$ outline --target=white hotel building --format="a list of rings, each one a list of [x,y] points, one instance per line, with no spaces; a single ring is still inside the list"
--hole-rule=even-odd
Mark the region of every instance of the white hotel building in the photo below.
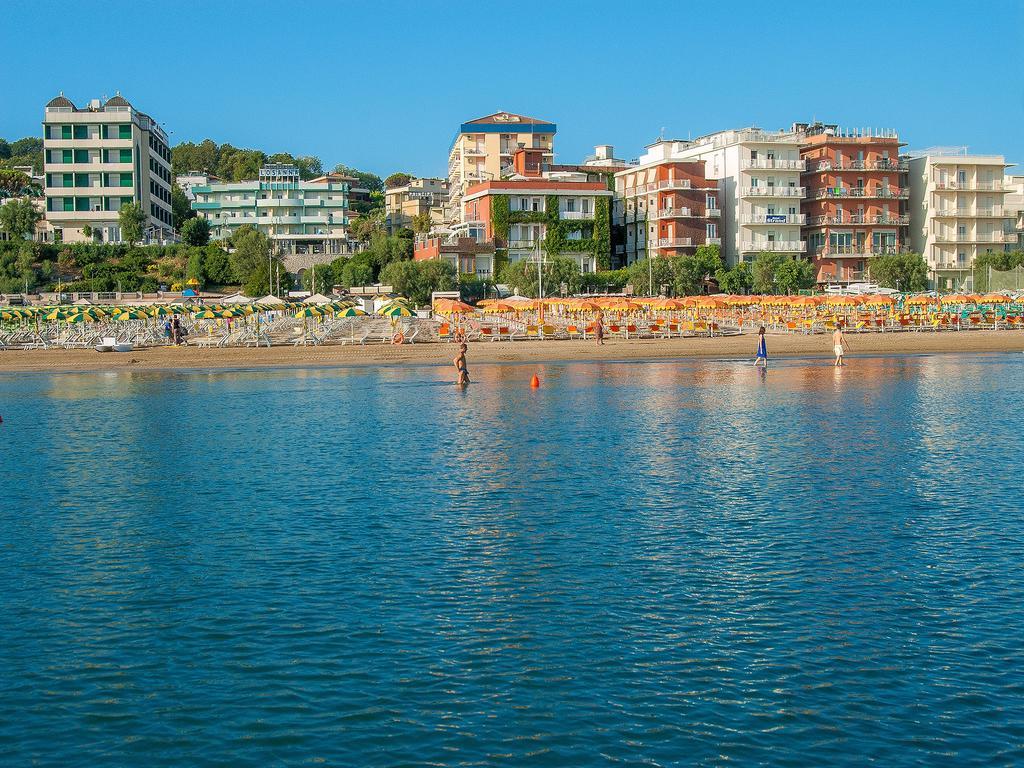
[[[669,151],[672,160],[704,160],[706,179],[718,181],[718,203],[722,212],[722,255],[731,267],[741,261],[752,261],[760,251],[780,252],[793,256],[804,256],[806,242],[801,239],[801,226],[806,222],[800,204],[805,195],[805,188],[800,185],[805,162],[799,155],[803,133],[794,130],[769,132],[754,127],[713,133],[691,141],[676,141]]]
[[[913,250],[923,255],[928,265],[934,287],[938,290],[972,289],[972,266],[977,255],[989,251],[1012,250],[1017,245],[1016,212],[1005,205],[1008,188],[1004,176],[1008,165],[1002,155],[967,155],[961,150],[926,150],[911,153],[909,178],[910,184],[910,234]]]

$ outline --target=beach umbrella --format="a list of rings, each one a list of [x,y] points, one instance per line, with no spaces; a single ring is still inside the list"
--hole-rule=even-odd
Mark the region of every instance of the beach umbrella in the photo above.
[[[144,311],[137,308],[131,308],[129,309],[124,309],[114,314],[113,319],[118,321],[141,320],[145,320],[150,319],[150,315]]]
[[[367,314],[364,310],[354,307],[345,307],[336,311],[336,317],[349,317],[364,316]]]
[[[66,320],[71,313],[71,310],[58,307],[50,310],[42,316],[44,320],[53,321],[61,321]]]
[[[435,304],[434,311],[443,314],[463,314],[472,313],[476,311],[474,307],[462,301],[439,299]]]
[[[997,304],[1010,303],[1011,300],[1009,296],[998,293],[988,293],[981,297],[980,298],[981,303],[990,304]]]
[[[377,312],[380,316],[393,317],[410,317],[415,314],[409,308],[399,304],[394,304],[389,307],[383,308]]]
[[[304,307],[294,314],[295,318],[300,318],[321,317],[326,313],[317,307],[312,305]]]

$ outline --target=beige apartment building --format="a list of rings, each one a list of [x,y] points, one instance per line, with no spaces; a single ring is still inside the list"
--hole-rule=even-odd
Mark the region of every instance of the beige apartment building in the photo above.
[[[56,241],[73,242],[93,241],[120,242],[122,238],[118,221],[121,205],[133,202],[139,203],[147,217],[144,226],[144,241],[162,243],[174,240],[171,200],[171,154],[165,132],[151,117],[137,110],[119,94],[105,101],[94,99],[81,108],[61,94],[46,104],[43,123],[46,218]]]
[[[507,112],[498,112],[462,124],[451,146],[448,166],[449,201],[445,218],[454,230],[464,226],[462,200],[468,187],[483,182],[501,180],[503,169],[511,165],[516,148],[540,149],[547,164],[553,161],[553,146],[556,125],[546,121]]]
[[[989,251],[1012,250],[1017,241],[1015,213],[1005,207],[1007,188],[1004,178],[1007,165],[1002,155],[968,155],[962,150],[935,149],[911,153],[909,178],[910,182],[910,234],[913,250],[922,254],[927,262],[934,288],[941,291],[973,288],[972,268],[976,255]]]
[[[406,185],[385,189],[386,224],[390,233],[403,227],[411,228],[415,217],[424,214],[429,214],[432,226],[441,226],[444,222],[444,212],[448,199],[448,181],[444,179],[430,178],[415,178]]]

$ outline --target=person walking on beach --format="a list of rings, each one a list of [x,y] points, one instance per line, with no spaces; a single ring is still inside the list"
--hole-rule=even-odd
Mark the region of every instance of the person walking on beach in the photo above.
[[[178,346],[180,343],[181,326],[179,317],[175,314],[170,322],[170,329],[171,339],[174,346]]]
[[[765,335],[765,326],[760,326],[758,333],[758,338],[756,356],[753,364],[756,366],[760,363],[766,368],[768,363]]]
[[[598,312],[594,324],[595,336],[598,345],[604,345],[604,339],[603,312]]]
[[[841,327],[837,327],[832,335],[833,341],[833,349],[835,356],[835,366],[844,366],[843,360],[844,348],[849,348]]]
[[[467,386],[470,382],[466,360],[467,344],[464,342],[459,345],[459,355],[453,360],[457,373],[457,386]]]

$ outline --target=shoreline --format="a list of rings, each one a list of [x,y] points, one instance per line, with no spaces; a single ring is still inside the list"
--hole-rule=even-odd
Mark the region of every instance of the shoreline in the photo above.
[[[99,353],[92,349],[0,350],[0,374],[39,372],[95,372],[123,370],[223,370],[411,365],[415,366],[450,365],[457,351],[454,343],[426,343],[415,345],[393,345],[236,348],[157,347],[135,350],[129,353]],[[634,340],[610,339],[600,348],[594,341],[567,340],[500,342],[472,342],[468,348],[469,365],[493,363],[551,363],[593,361],[613,362],[700,359],[754,359],[754,335],[705,338]],[[848,335],[850,361],[860,356],[1024,351],[1024,334],[1011,331],[964,331],[956,332],[904,332]],[[804,357],[831,359],[831,337],[824,335],[768,335],[769,358]]]

